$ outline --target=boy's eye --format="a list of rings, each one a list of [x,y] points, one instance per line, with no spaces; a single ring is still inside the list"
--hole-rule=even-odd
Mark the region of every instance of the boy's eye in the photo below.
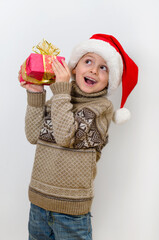
[[[103,65],[102,67],[101,65],[101,68],[102,70],[107,71],[107,67]]]
[[[89,60],[88,58],[85,62],[88,64],[92,63],[91,62],[90,58]]]

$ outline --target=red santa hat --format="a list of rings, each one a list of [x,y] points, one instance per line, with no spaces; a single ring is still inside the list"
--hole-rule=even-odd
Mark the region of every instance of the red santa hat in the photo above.
[[[94,34],[90,39],[83,42],[78,45],[73,49],[69,62],[69,66],[70,70],[73,70],[82,56],[89,52],[95,53],[101,56],[106,61],[109,71],[109,78],[107,94],[109,97],[113,92],[119,85],[122,81],[122,97],[121,102],[120,109],[114,112],[113,119],[114,123],[122,123],[130,119],[131,114],[129,110],[123,107],[129,95],[137,83],[138,77],[138,67],[130,57],[126,53],[121,45],[116,38],[111,35],[101,34]]]

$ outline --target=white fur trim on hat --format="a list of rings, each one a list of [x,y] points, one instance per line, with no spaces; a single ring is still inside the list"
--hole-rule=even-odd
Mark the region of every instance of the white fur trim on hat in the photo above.
[[[121,108],[117,110],[116,110],[113,115],[113,119],[112,119],[114,123],[119,124],[123,123],[130,119],[131,118],[131,114],[129,110],[125,108]]]
[[[72,71],[77,64],[81,57],[85,55],[86,53],[91,52],[95,53],[101,56],[105,60],[109,70],[109,82],[108,86],[107,95],[111,95],[112,92],[118,87],[122,80],[123,66],[123,62],[121,56],[116,50],[116,49],[106,42],[101,40],[91,39],[90,39],[81,43],[74,48],[71,54],[70,59],[68,65],[71,71]]]

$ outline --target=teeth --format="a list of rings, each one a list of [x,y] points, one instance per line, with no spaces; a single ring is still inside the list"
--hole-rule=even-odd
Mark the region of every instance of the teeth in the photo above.
[[[85,78],[88,79],[92,81],[97,82],[93,79],[88,77]]]

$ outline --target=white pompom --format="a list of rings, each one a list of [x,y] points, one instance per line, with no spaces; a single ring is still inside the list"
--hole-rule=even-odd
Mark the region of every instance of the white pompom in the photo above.
[[[114,112],[113,117],[113,119],[112,119],[114,123],[119,124],[123,123],[130,119],[131,118],[131,114],[129,110],[125,108],[120,108],[122,109],[118,109],[118,110]]]

